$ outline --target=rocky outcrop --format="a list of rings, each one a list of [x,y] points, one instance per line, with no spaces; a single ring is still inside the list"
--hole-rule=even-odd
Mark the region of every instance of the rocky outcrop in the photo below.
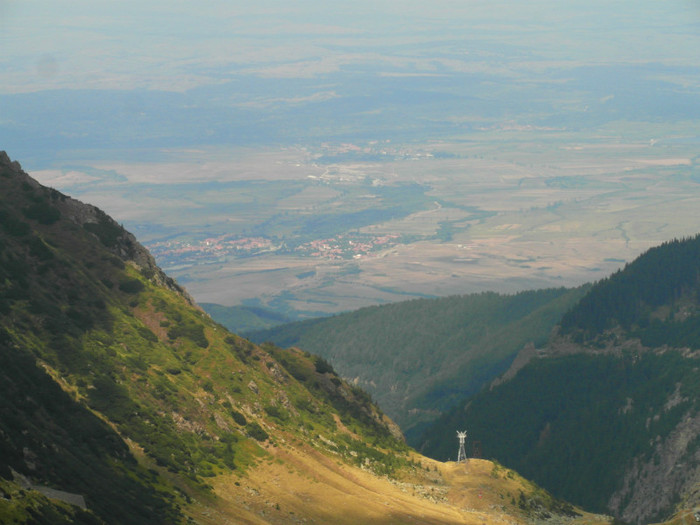
[[[700,479],[700,451],[697,447],[700,434],[700,413],[686,415],[665,440],[658,440],[653,449],[653,453],[640,456],[635,459],[624,475],[622,487],[614,493],[610,499],[608,506],[619,518],[628,523],[646,523],[662,519],[676,504],[681,503],[684,508],[691,508],[700,504],[700,494],[698,490]]]

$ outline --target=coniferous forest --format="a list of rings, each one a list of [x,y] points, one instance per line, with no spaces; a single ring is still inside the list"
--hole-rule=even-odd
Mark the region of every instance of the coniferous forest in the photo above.
[[[700,235],[691,238],[671,241],[651,249],[621,270],[601,281],[571,310],[562,317],[561,326],[564,333],[575,334],[579,341],[591,341],[602,335],[605,330],[619,326],[627,332],[640,338],[646,346],[657,346],[662,344],[700,348],[700,316],[694,306],[696,302],[700,275]]]

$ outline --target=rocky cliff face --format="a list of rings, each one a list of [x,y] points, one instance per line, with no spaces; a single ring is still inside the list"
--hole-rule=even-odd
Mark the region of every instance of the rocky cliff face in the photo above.
[[[652,519],[658,519],[675,507],[684,508],[693,508],[700,504],[700,452],[698,448],[700,432],[700,413],[687,412],[666,438],[656,440],[648,453],[638,455],[626,470],[621,487],[610,497],[608,508],[625,522],[634,523],[644,523]],[[674,392],[670,397],[665,410],[670,410],[678,399],[678,393]]]
[[[675,383],[675,389],[666,393],[665,401],[656,411],[647,413],[646,429],[663,418],[672,417],[671,412],[678,407],[690,407],[677,415],[671,430],[653,437],[645,451],[637,455],[626,467],[617,488],[608,501],[607,508],[615,516],[627,523],[647,523],[651,520],[658,521],[668,517],[671,513],[685,509],[691,509],[700,506],[700,412],[689,394],[684,394],[684,385],[680,381]],[[689,348],[645,347],[639,339],[629,337],[622,331],[617,329],[608,331],[607,345],[595,348],[573,342],[570,337],[555,335],[545,349],[525,354],[530,359],[580,354],[621,356],[633,354],[639,357],[649,352],[661,356],[667,353],[672,353],[682,356],[690,370],[698,371],[698,361],[700,353]],[[619,412],[621,416],[639,409],[631,398],[627,398],[625,407]]]

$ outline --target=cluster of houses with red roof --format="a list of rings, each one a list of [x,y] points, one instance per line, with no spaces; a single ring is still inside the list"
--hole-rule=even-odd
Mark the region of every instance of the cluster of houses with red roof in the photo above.
[[[170,241],[147,244],[149,250],[159,262],[162,265],[189,263],[206,260],[217,259],[232,256],[249,256],[268,251],[274,251],[279,248],[269,239],[262,237],[233,238],[229,236],[220,236],[192,242],[178,241]]]
[[[295,248],[295,252],[315,257],[320,257],[332,259],[339,259],[360,258],[382,249],[387,248],[397,243],[399,235],[395,234],[389,234],[381,236],[376,236],[357,234],[346,234],[327,239],[311,241],[300,245]]]
[[[276,243],[264,237],[251,237],[235,238],[227,235],[209,238],[199,241],[167,241],[148,244],[148,248],[162,266],[167,266],[195,263],[216,260],[222,260],[228,257],[247,257],[268,252],[290,252],[303,256],[333,259],[349,259],[362,257],[397,244],[400,236],[396,234],[376,235],[353,233],[320,240],[315,240],[290,247],[284,243]]]

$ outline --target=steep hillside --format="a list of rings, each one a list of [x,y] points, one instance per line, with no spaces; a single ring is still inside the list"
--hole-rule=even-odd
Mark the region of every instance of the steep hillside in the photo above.
[[[375,407],[363,391],[342,381],[325,360],[300,351],[255,345],[226,331],[192,303],[187,294],[157,268],[149,254],[120,226],[97,209],[37,184],[0,152],[0,389],[0,522],[5,523],[323,523],[467,523],[526,522],[552,515],[566,515],[576,511],[513,474],[489,475],[496,467],[487,462],[466,477],[462,466],[440,465],[417,455],[407,448],[393,424]],[[598,518],[582,515],[580,521]]]
[[[544,344],[563,313],[584,294],[585,288],[570,290],[561,288],[526,292],[510,295],[488,293],[433,299],[424,299],[366,308],[329,318],[311,320],[248,334],[253,341],[271,341],[282,346],[297,346],[322,356],[332,362],[342,376],[350,379],[370,393],[378,403],[401,427],[410,443],[414,443],[424,429],[443,412],[475,392],[509,367],[516,354],[527,344]]]
[[[441,436],[455,427],[468,427],[473,438],[480,441],[484,456],[496,458],[553,491],[556,495],[597,510],[611,513],[628,522],[642,523],[663,519],[678,509],[688,509],[700,503],[700,383],[698,379],[700,356],[696,328],[700,314],[700,237],[667,243],[646,253],[619,272],[597,284],[563,319],[561,331],[539,350],[524,354],[505,381],[500,381],[450,412],[422,437],[421,450],[432,457],[445,458],[451,454],[450,442]]]

